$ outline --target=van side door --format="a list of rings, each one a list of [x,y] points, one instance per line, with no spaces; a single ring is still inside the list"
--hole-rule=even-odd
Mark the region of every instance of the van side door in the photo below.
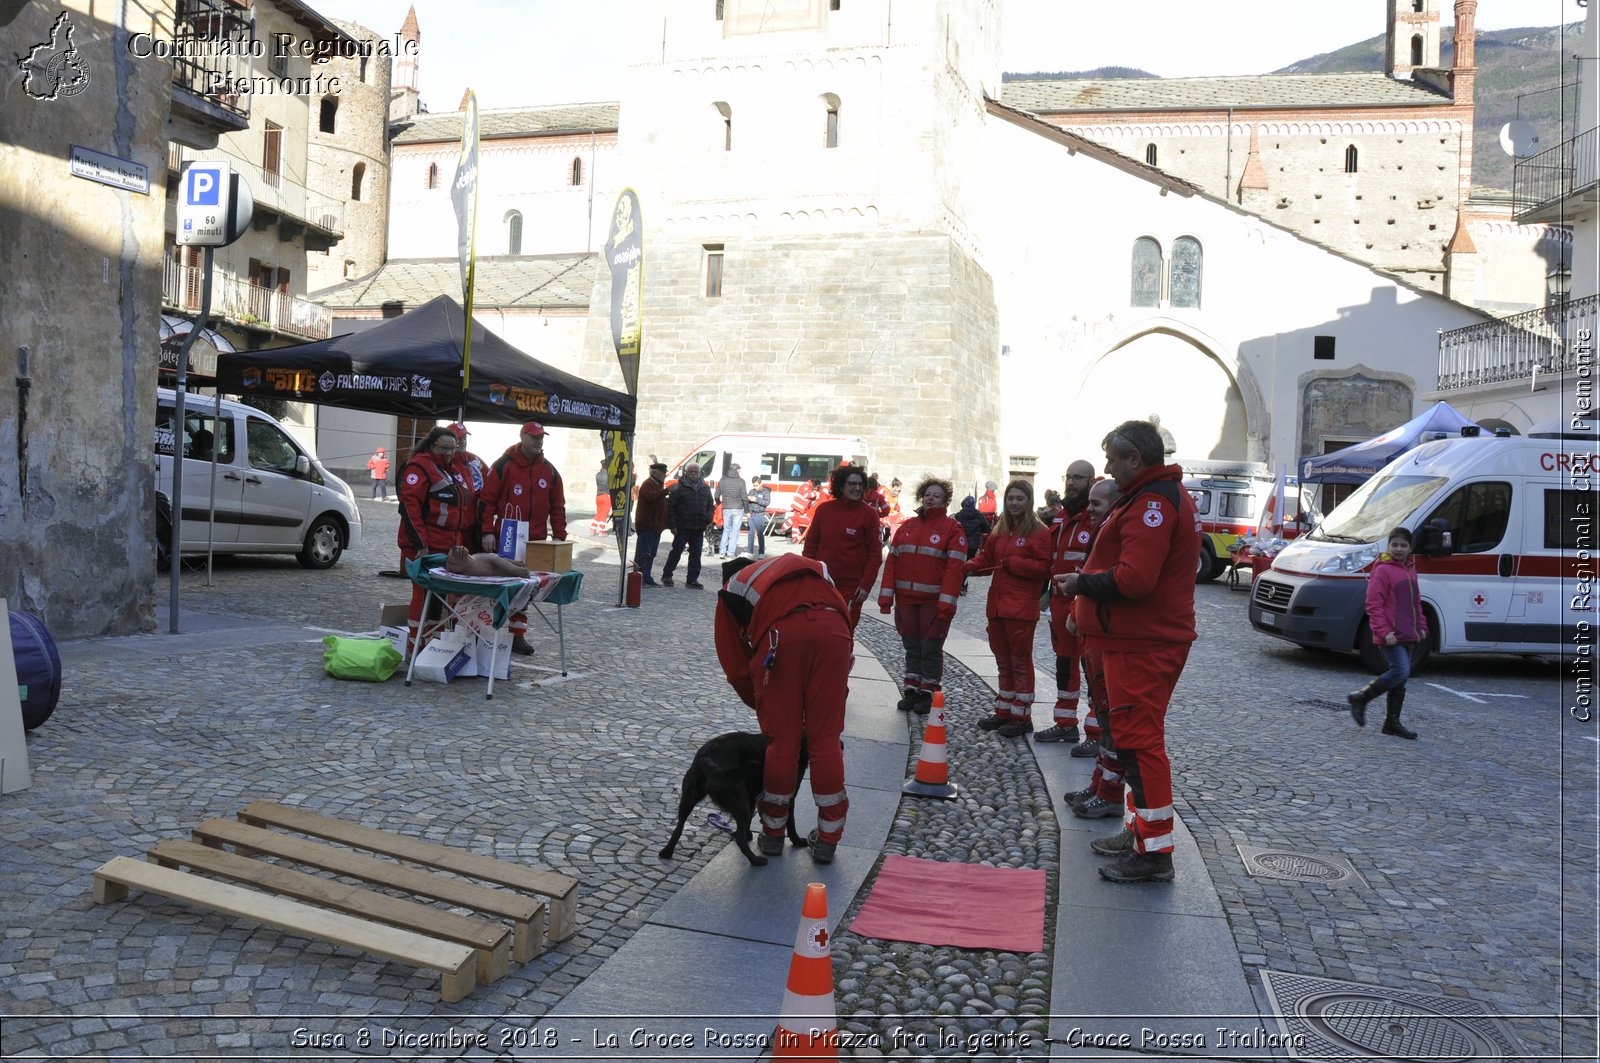
[[[1509,626],[1513,626],[1522,652],[1554,652],[1577,645],[1577,622],[1594,617],[1595,600],[1592,562],[1579,566],[1579,549],[1594,552],[1595,494],[1552,479],[1529,482],[1523,506],[1523,541],[1517,566]],[[1580,567],[1588,567],[1592,578],[1581,582],[1578,578]]]
[[[157,490],[172,501],[172,462],[175,448],[181,446],[184,459],[182,482],[182,538],[184,549],[204,551],[208,542],[217,545],[236,543],[238,537],[243,481],[238,464],[236,416],[225,410],[218,421],[212,408],[186,404],[183,430],[177,433],[174,426],[175,406],[159,402],[154,435],[158,469]],[[215,487],[213,492],[213,452],[216,456]],[[214,527],[207,529],[214,509],[215,519]]]
[[[1418,557],[1417,564],[1424,600],[1432,600],[1440,627],[1437,644],[1450,652],[1468,652],[1518,648],[1508,623],[1515,584],[1516,560],[1523,537],[1522,518],[1513,519],[1514,485],[1501,479],[1468,482],[1455,489],[1424,518],[1423,524],[1440,519],[1449,527],[1455,552],[1445,557]]]
[[[301,542],[310,507],[312,483],[299,469],[300,450],[280,428],[262,418],[249,416],[246,425],[246,462],[240,531],[240,546],[263,547],[293,546]]]

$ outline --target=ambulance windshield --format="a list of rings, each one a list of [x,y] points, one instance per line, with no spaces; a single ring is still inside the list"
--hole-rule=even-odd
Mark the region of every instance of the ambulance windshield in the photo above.
[[[1380,473],[1367,481],[1331,512],[1308,537],[1311,541],[1325,541],[1345,543],[1368,543],[1382,540],[1392,528],[1401,525],[1447,482],[1443,477],[1384,475]]]

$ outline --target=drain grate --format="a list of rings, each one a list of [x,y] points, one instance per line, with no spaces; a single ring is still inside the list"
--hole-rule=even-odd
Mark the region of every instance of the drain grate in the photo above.
[[[1366,885],[1365,881],[1348,860],[1342,857],[1321,855],[1278,848],[1237,845],[1246,872],[1251,876],[1330,885]]]
[[[1266,970],[1261,973],[1287,1049],[1294,1058],[1424,1060],[1430,1063],[1516,1063],[1524,1058],[1524,1049],[1504,1023],[1479,1000],[1444,997]]]

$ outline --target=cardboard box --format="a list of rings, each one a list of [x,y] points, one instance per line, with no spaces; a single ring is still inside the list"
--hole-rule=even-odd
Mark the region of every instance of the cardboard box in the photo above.
[[[527,545],[523,564],[532,571],[555,572],[566,572],[572,570],[573,545],[571,541],[560,542],[546,541],[529,541]]]
[[[395,627],[406,628],[409,617],[409,603],[389,604],[381,604],[379,627]]]
[[[378,629],[378,637],[387,638],[404,657],[407,653],[408,631],[407,626],[397,626],[381,625]]]

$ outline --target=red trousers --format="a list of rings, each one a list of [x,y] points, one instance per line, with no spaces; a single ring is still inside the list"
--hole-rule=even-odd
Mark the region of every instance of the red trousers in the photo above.
[[[1067,631],[1065,622],[1070,611],[1070,606],[1056,606],[1056,601],[1068,602],[1070,600],[1054,596],[1051,603],[1049,626],[1052,648],[1056,656],[1056,700],[1053,712],[1053,723],[1064,728],[1076,728],[1078,723],[1080,692],[1080,660],[1084,653],[1081,637]],[[1085,728],[1091,727],[1092,714],[1086,714]]]
[[[1084,679],[1089,691],[1090,709],[1084,716],[1084,733],[1086,738],[1097,741],[1100,747],[1090,785],[1098,796],[1107,802],[1122,803],[1124,798],[1123,768],[1108,734],[1103,731],[1100,721],[1108,715],[1108,706],[1106,701],[1103,654],[1098,650],[1085,647],[1082,664]]]
[[[993,617],[988,620],[988,641],[997,663],[999,704],[1008,705],[1011,718],[1026,720],[1030,718],[1034,693],[1035,677],[1033,659],[1033,640],[1038,620],[1012,619]]]
[[[841,739],[849,675],[853,660],[853,640],[846,617],[834,610],[814,607],[795,610],[772,627],[779,639],[772,668],[767,667],[766,639],[753,656],[749,671],[754,687],[758,722],[769,739],[764,762],[763,791],[758,802],[763,832],[772,837],[783,837],[798,783],[799,759],[802,743],[808,756],[811,791],[818,810],[818,837],[823,841],[837,844],[842,835],[849,804],[846,793]]]
[[[1170,762],[1165,745],[1164,722],[1170,699],[1191,648],[1187,643],[1173,643],[1158,649],[1132,653],[1103,648],[1109,712],[1109,732],[1122,766],[1133,811],[1134,852],[1171,852],[1173,848],[1173,799]]]
[[[408,651],[416,643],[418,635],[421,630],[423,609],[428,592],[422,585],[413,583],[413,591],[408,613],[408,634],[407,643]],[[438,553],[443,551],[430,548],[422,550],[407,549],[400,550],[402,573],[406,561],[412,560],[424,553]],[[436,618],[442,615],[441,607],[436,606],[433,614]]]

